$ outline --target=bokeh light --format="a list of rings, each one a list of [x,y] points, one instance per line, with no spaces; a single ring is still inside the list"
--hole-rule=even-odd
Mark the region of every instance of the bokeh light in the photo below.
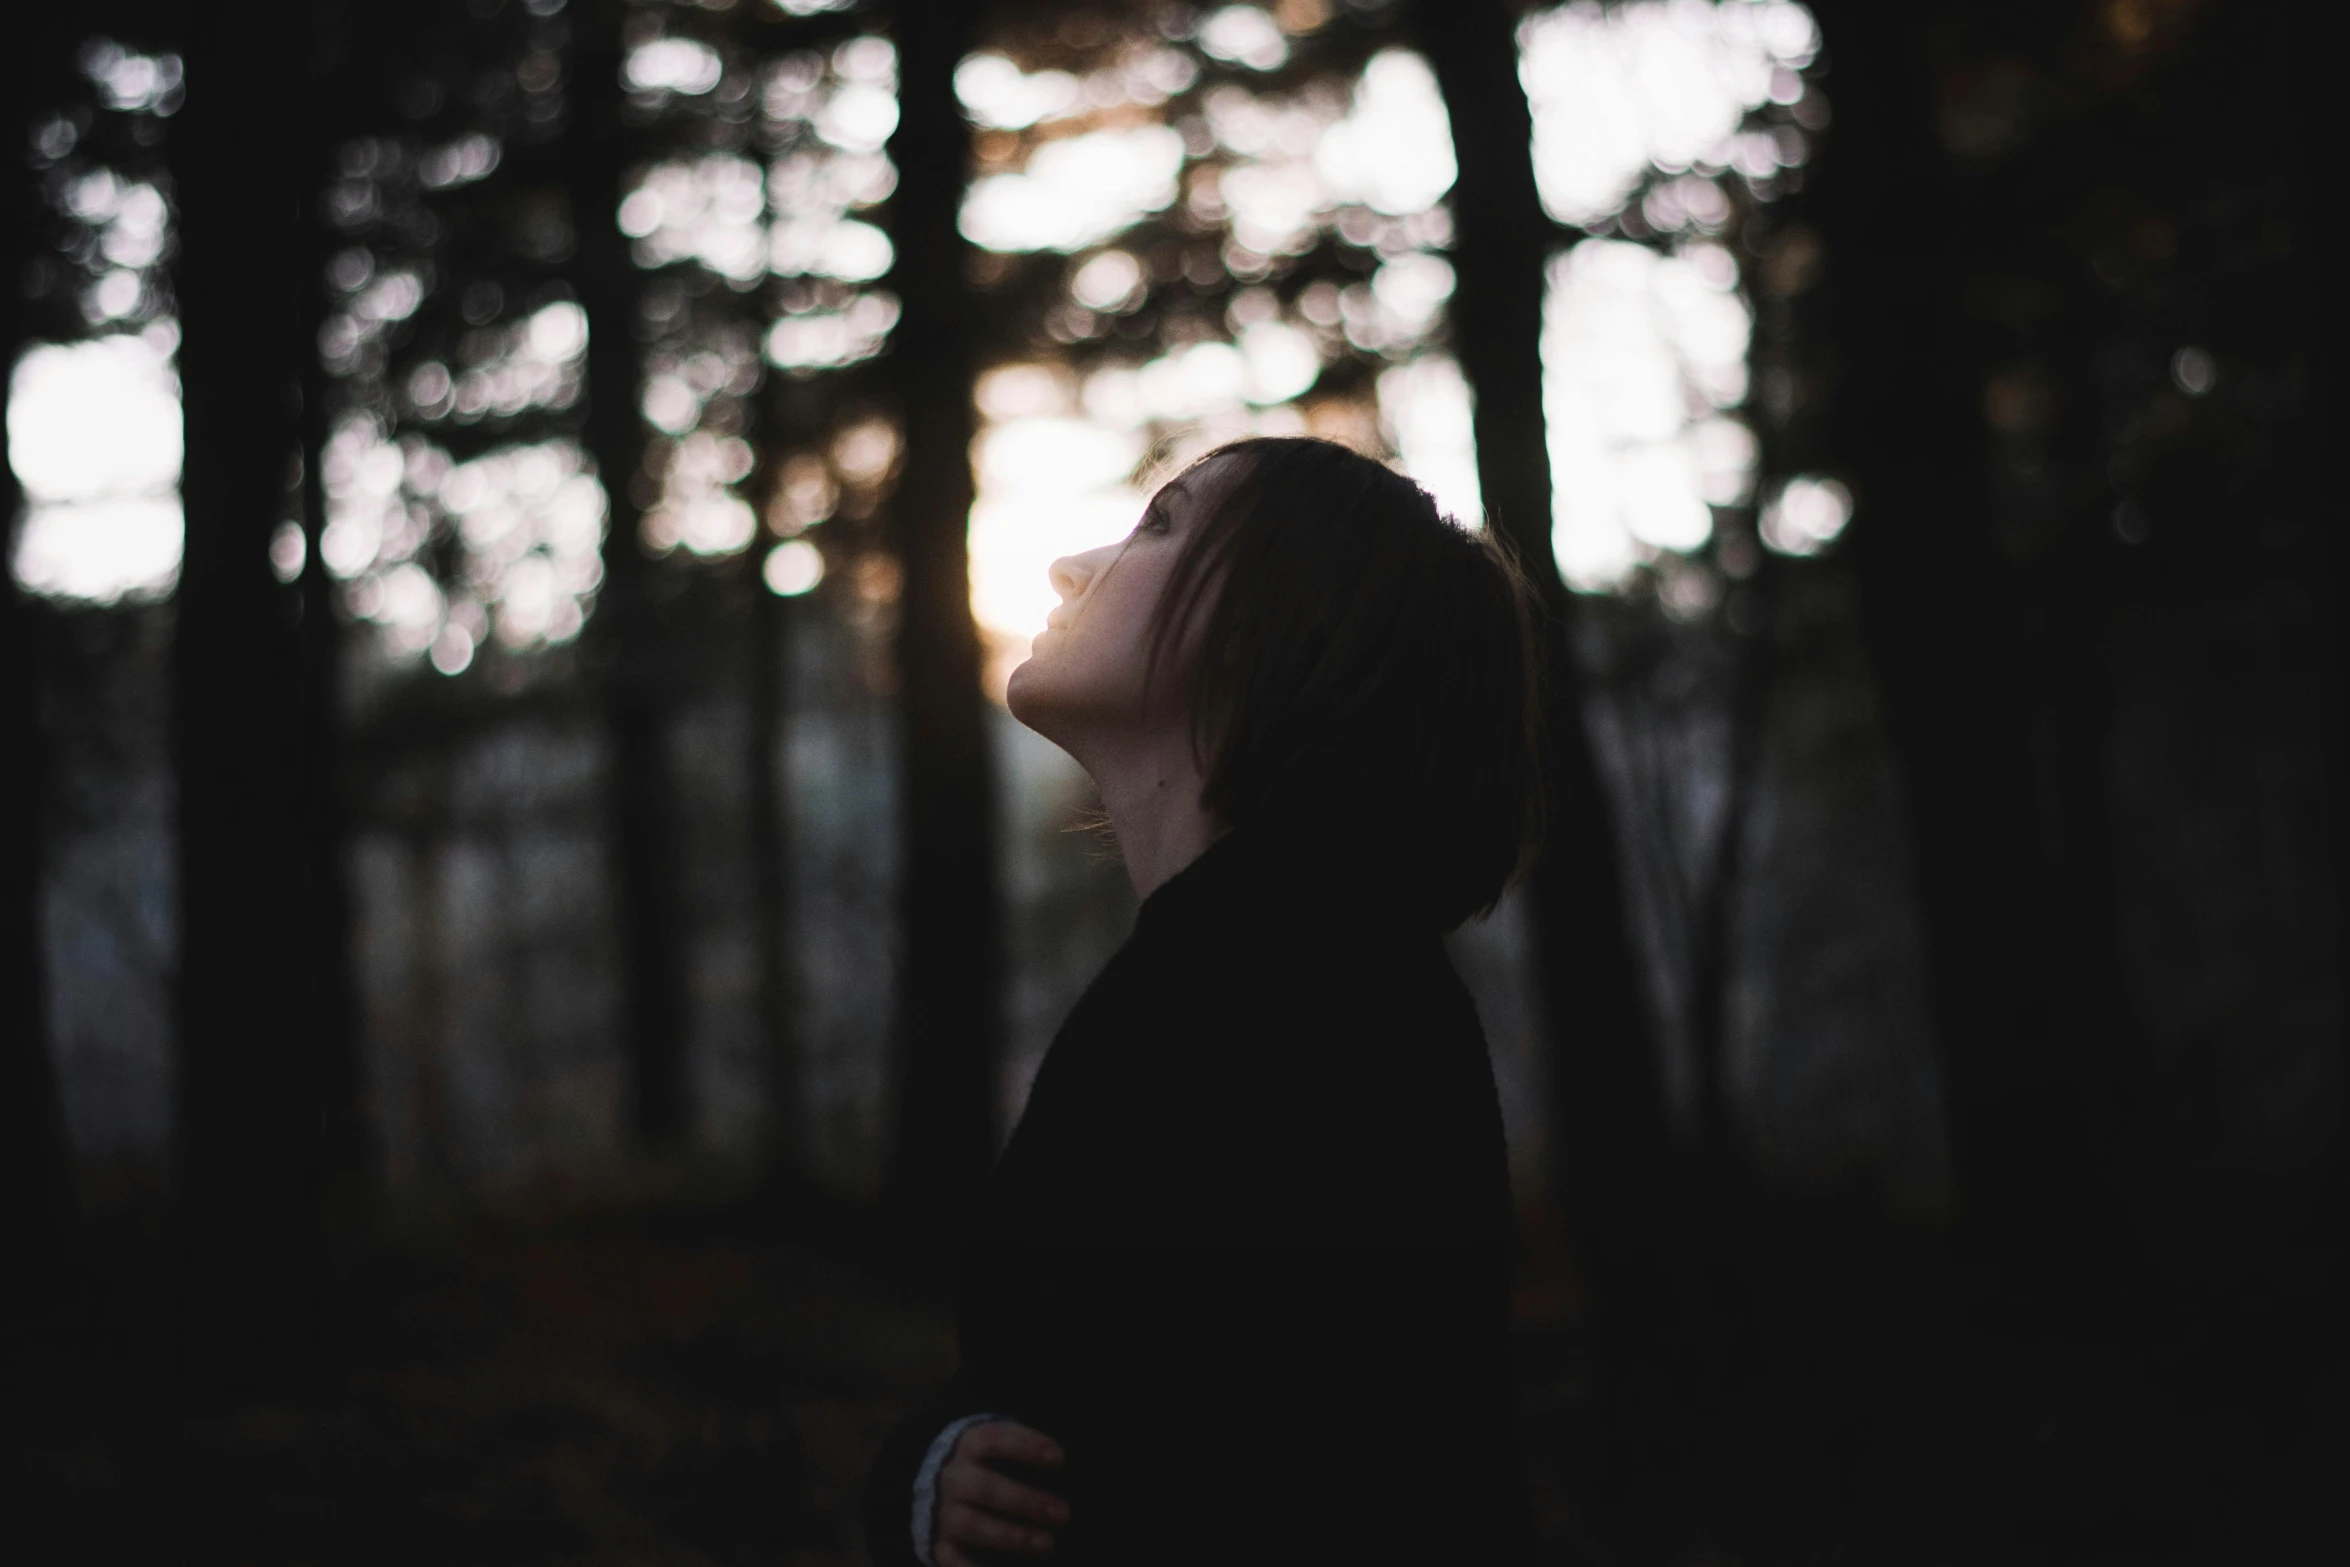
[[[978,404],[986,423],[973,452],[979,494],[970,521],[973,609],[984,629],[1024,650],[1057,600],[1046,576],[1051,560],[1117,540],[1131,530],[1145,499],[1133,481],[1147,444],[1138,421],[1128,424],[1083,414],[1072,375],[1057,365],[1027,364],[998,367],[981,379]]]
[[[803,595],[817,586],[825,575],[822,552],[807,540],[793,539],[776,545],[768,554],[762,566],[762,578],[768,589],[778,596],[789,597]]]
[[[774,60],[765,73],[760,106],[776,151],[766,167],[763,188],[748,160],[720,154],[656,167],[623,207],[623,225],[652,237],[671,224],[673,185],[675,223],[694,237],[666,244],[658,260],[696,259],[741,286],[764,274],[802,281],[786,293],[761,345],[767,363],[798,376],[858,363],[879,354],[900,317],[900,301],[889,291],[866,287],[889,272],[895,256],[882,227],[857,215],[886,200],[896,187],[897,172],[883,150],[898,121],[896,52],[887,39],[861,34],[828,51],[800,50]],[[723,205],[696,200],[695,168],[717,163],[741,166],[724,176],[730,193]]]
[[[1393,435],[1402,468],[1430,492],[1442,511],[1472,528],[1483,526],[1483,509],[1473,428],[1473,400],[1458,363],[1448,356],[1432,354],[1382,372],[1377,383],[1380,414]]]
[[[1534,157],[1538,185],[1546,208],[1563,223],[1587,226],[1619,212],[1651,170],[1736,170],[1758,180],[1803,158],[1802,141],[1746,126],[1748,112],[1770,103],[1793,104],[1805,94],[1800,72],[1818,54],[1819,32],[1808,11],[1789,0],[1647,0],[1604,8],[1590,0],[1531,15],[1521,28],[1521,72],[1534,118]]]
[[[1144,353],[1060,356],[1040,342],[1038,357],[999,364],[980,379],[974,465],[978,486],[970,530],[974,611],[989,639],[994,690],[1057,602],[1046,575],[1052,559],[1123,538],[1140,514],[1149,484],[1217,443],[1249,434],[1325,433],[1395,459],[1471,526],[1482,523],[1467,385],[1440,341],[1455,274],[1439,252],[1452,239],[1444,201],[1456,173],[1447,115],[1427,61],[1404,49],[1379,50],[1353,78],[1261,93],[1228,78],[1204,88],[1192,130],[1131,115],[1191,86],[1201,68],[1179,51],[1154,44],[1101,71],[1025,71],[1003,55],[974,54],[958,70],[957,91],[974,123],[995,131],[1028,130],[1026,158],[998,158],[973,185],[961,215],[967,237],[998,253],[1072,253],[1066,307],[1047,323],[1061,345],[1101,333],[1103,321],[1142,308],[1155,283],[1140,235],[1154,223],[1227,235],[1211,286],[1228,289],[1220,322],[1144,337]],[[1290,47],[1271,16],[1240,5],[1208,16],[1194,38],[1203,55],[1253,71],[1279,65]],[[1269,275],[1329,238],[1370,252],[1360,282],[1281,287]],[[1329,367],[1352,354],[1371,358],[1378,371],[1341,398],[1319,392]]]
[[[176,582],[185,530],[177,489],[182,459],[181,402],[171,356],[178,337],[170,322],[157,322],[140,333],[118,333],[65,345],[35,345],[20,357],[10,378],[7,411],[10,462],[27,498],[12,565],[17,581],[31,591],[61,598],[101,603],[166,592]]]
[[[1837,480],[1815,476],[1798,476],[1788,479],[1762,511],[1758,526],[1764,545],[1782,554],[1804,556],[1819,554],[1839,537],[1851,519],[1854,501],[1848,489]]]
[[[383,650],[396,659],[431,650],[433,667],[451,675],[469,666],[479,645],[492,637],[508,651],[567,641],[578,635],[602,576],[600,549],[606,517],[605,495],[575,441],[559,440],[501,447],[462,463],[418,434],[389,440],[377,420],[361,413],[341,422],[327,442],[322,469],[328,512],[320,553],[329,573],[344,583],[344,602],[356,617],[376,624]],[[453,538],[456,569],[443,578],[426,569],[421,553],[434,537]]]
[[[1714,510],[1752,502],[1758,451],[1751,429],[1732,414],[1747,397],[1752,313],[1740,293],[1740,267],[1727,243],[1751,205],[1771,200],[1809,155],[1805,131],[1820,109],[1802,74],[1821,46],[1810,12],[1788,0],[1647,0],[1606,8],[1583,0],[1532,14],[1520,29],[1520,66],[1532,113],[1537,184],[1548,212],[1592,235],[1553,260],[1547,283],[1543,345],[1546,414],[1554,491],[1554,547],[1562,575],[1580,591],[1615,591],[1652,566],[1668,608],[1685,615],[1718,598],[1710,573],[1689,558],[1714,538]]]
[[[2211,390],[2217,379],[2217,365],[2212,355],[2201,347],[2190,345],[2181,348],[2173,356],[2170,367],[2174,384],[2189,396],[2200,397]]]
[[[1162,210],[1173,202],[1186,153],[1181,135],[1165,125],[1146,125],[1123,129],[1106,129],[1048,142],[1021,171],[987,176],[973,182],[963,204],[960,225],[967,238],[985,248],[1008,252],[1047,250],[1073,251],[1116,235],[1146,213]]]
[[[1289,60],[1289,44],[1277,22],[1262,8],[1246,4],[1232,4],[1210,13],[1200,24],[1197,36],[1201,50],[1214,58],[1260,71],[1275,70]]]
[[[1620,585],[1635,566],[1665,551],[1695,551],[1713,535],[1711,509],[1745,501],[1753,484],[1755,449],[1750,431],[1722,413],[1745,400],[1751,317],[1717,248],[1703,242],[1671,255],[1619,240],[1590,239],[1555,259],[1548,278],[1543,339],[1545,413],[1554,487],[1554,545],[1561,571],[1576,588],[1595,590]]]

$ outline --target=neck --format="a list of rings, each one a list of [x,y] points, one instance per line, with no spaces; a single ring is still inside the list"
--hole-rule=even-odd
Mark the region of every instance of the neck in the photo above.
[[[1222,835],[1225,828],[1199,803],[1204,783],[1188,732],[1179,730],[1089,748],[1079,759],[1096,784],[1138,899],[1145,898],[1191,863]]]

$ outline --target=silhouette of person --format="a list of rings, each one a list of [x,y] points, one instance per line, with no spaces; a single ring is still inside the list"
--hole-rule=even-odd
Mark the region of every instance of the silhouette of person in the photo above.
[[[957,1376],[885,1446],[866,1487],[868,1546],[878,1563],[1360,1561],[1475,1563],[1525,1559],[1532,1543],[1510,1375],[1506,1290],[1510,1201],[1501,1121],[1480,1024],[1439,937],[1498,898],[1527,855],[1537,799],[1533,646],[1524,580],[1491,540],[1445,519],[1425,491],[1375,461],[1322,440],[1258,438],[1219,448],[1159,489],[1127,540],[1052,565],[1060,604],[1008,686],[1012,713],[1077,758],[1095,781],[1141,905],[1132,933],[1065,1020],[989,1184],[961,1272]]]

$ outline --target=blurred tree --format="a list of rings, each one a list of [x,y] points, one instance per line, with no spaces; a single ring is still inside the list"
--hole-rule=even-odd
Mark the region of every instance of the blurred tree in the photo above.
[[[596,631],[612,744],[612,795],[633,1124],[638,1139],[653,1147],[675,1142],[686,1132],[685,963],[674,837],[674,790],[662,744],[663,669],[654,630],[636,479],[644,458],[641,277],[616,222],[632,152],[622,84],[624,0],[590,0],[579,7],[570,68],[575,104],[566,154],[578,252],[576,274],[589,325],[585,440],[602,476],[608,505]]]
[[[1556,566],[1540,348],[1545,267],[1564,236],[1543,212],[1533,176],[1530,115],[1519,77],[1514,8],[1500,0],[1421,5],[1414,18],[1447,104],[1460,173],[1453,192],[1454,262],[1463,279],[1454,299],[1455,343],[1475,401],[1478,472],[1490,523],[1509,543],[1536,588],[1543,616],[1548,697],[1544,852],[1534,871],[1532,903],[1542,986],[1550,1020],[1561,1193],[1607,1318],[1624,1333],[1659,1321],[1652,1264],[1641,1259],[1658,1244],[1667,1149],[1654,1058],[1637,986],[1637,967],[1626,927],[1616,832],[1583,726],[1583,694],[1573,641],[1579,611]]]
[[[376,1140],[365,1111],[360,1065],[361,1028],[354,969],[352,897],[346,862],[350,836],[344,699],[347,634],[323,547],[327,520],[323,459],[332,428],[332,389],[316,347],[327,308],[327,269],[338,238],[324,208],[335,145],[380,119],[366,14],[346,0],[312,0],[309,68],[292,89],[302,96],[305,122],[318,129],[297,160],[302,279],[295,297],[301,369],[297,389],[300,442],[294,512],[304,545],[297,574],[298,791],[302,804],[304,889],[301,928],[307,945],[300,964],[309,1027],[319,1062],[322,1194],[329,1224],[347,1231],[365,1217],[377,1172]]]
[[[190,102],[169,149],[183,218],[181,371],[186,425],[185,544],[177,602],[176,696],[183,947],[180,974],[178,1189],[188,1268],[187,1365],[199,1382],[224,1388],[284,1384],[317,1344],[321,1096],[325,1075],[300,965],[313,951],[306,933],[305,750],[297,599],[272,570],[271,540],[287,508],[289,471],[301,451],[300,370],[310,351],[301,302],[313,286],[302,208],[316,138],[304,130],[312,34],[310,5],[289,0],[261,11],[198,14],[189,37]]]
[[[1869,644],[1909,799],[1964,1223],[1978,1253],[2038,1317],[2151,1331],[2171,1313],[2239,1313],[2302,1290],[2327,1223],[2321,1148],[2339,1137],[2343,1072],[2334,1032],[2320,1051],[2306,1021],[2340,963],[2313,815],[2330,739],[2330,545],[2306,459],[2310,292],[2288,27],[2276,13],[2182,3],[1986,8],[1959,26],[1873,6],[1819,5],[1835,68],[1836,125],[1802,210],[1821,238],[1827,269],[1811,321],[1808,439],[1853,477],[1862,518],[1853,535]],[[2265,1085],[2291,1072],[2293,1111]]]
[[[0,427],[0,750],[8,759],[0,768],[0,1099],[6,1120],[0,1122],[0,1221],[7,1226],[0,1247],[20,1285],[8,1292],[12,1328],[47,1327],[69,1307],[75,1206],[70,1159],[50,1042],[41,914],[47,762],[33,605],[11,570],[25,498],[7,454],[7,431]],[[24,285],[36,252],[46,246],[42,181],[24,146],[36,115],[65,101],[71,80],[71,33],[57,13],[45,11],[13,41],[0,65],[6,183],[0,186],[0,415],[5,413],[8,377],[32,334]]]
[[[798,1129],[802,1121],[801,1058],[795,1025],[797,990],[792,970],[791,849],[785,827],[789,803],[781,750],[785,736],[784,707],[789,688],[790,621],[788,600],[765,583],[766,552],[756,547],[746,550],[737,566],[751,621],[748,630],[750,719],[744,758],[750,850],[755,880],[753,913],[766,1118],[765,1165],[768,1179],[798,1185]],[[760,445],[771,454],[783,444],[772,431]]]
[[[2042,803],[2033,767],[2035,671],[2024,588],[1982,524],[1989,502],[1979,376],[1965,318],[1947,307],[1966,282],[1965,253],[1988,242],[1953,225],[1957,193],[1934,133],[1929,17],[1919,12],[1829,3],[1818,7],[1835,63],[1836,126],[1805,202],[1830,256],[1831,447],[1844,459],[1869,518],[1853,535],[1867,635],[1914,818],[1920,894],[1928,929],[1936,1022],[1949,1087],[1957,1184],[1966,1212],[1985,1232],[2044,1247],[2081,1228],[2085,1113],[2069,1074],[2052,905],[2040,860]]]
[[[907,0],[892,13],[899,50],[900,112],[889,150],[899,172],[894,205],[895,287],[905,306],[891,354],[904,414],[903,475],[894,502],[901,580],[897,652],[904,742],[903,1070],[890,1199],[918,1251],[941,1258],[994,1153],[993,1088],[1003,1026],[993,771],[985,733],[980,640],[972,616],[968,523],[973,497],[971,457],[978,306],[968,283],[971,251],[957,224],[971,156],[971,135],[954,87],[956,67],[969,49],[970,8],[937,0]]]

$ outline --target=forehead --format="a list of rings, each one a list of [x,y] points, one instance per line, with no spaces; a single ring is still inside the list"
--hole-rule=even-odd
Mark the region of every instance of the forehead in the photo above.
[[[1150,504],[1155,508],[1187,514],[1214,500],[1235,476],[1239,460],[1233,453],[1217,453],[1204,458],[1167,481],[1153,494]]]

